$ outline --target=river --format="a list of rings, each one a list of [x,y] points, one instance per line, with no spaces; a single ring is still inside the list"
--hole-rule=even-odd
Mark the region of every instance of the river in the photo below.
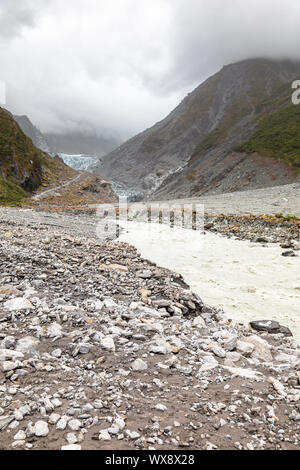
[[[271,244],[265,245],[232,239],[208,232],[204,235],[199,232],[164,225],[129,222],[120,239],[135,246],[143,257],[183,275],[184,279],[194,292],[198,294],[207,304],[221,308],[231,317],[245,323],[250,321],[270,319],[278,321],[291,329],[295,337],[300,340],[300,266],[299,257],[291,258],[282,257],[282,250],[278,244]]]

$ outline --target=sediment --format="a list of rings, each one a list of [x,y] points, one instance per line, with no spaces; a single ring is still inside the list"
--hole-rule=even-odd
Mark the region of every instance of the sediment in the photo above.
[[[65,216],[12,209],[1,209],[0,217],[0,449],[89,449],[108,450],[233,449],[238,450],[299,449],[300,393],[300,346],[293,338],[283,333],[272,334],[265,331],[257,331],[227,317],[225,312],[204,304],[187,286],[181,276],[141,258],[134,247],[115,241],[97,238],[90,217],[76,215]]]

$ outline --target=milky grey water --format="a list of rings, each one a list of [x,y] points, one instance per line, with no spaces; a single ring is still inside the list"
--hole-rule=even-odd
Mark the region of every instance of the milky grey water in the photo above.
[[[296,337],[300,340],[300,257],[292,258],[281,257],[282,250],[278,244],[270,244],[265,246],[247,241],[230,239],[207,232],[205,236],[193,230],[185,230],[177,227],[173,229],[165,225],[129,222],[126,229],[121,236],[121,241],[125,241],[135,246],[144,257],[162,266],[182,274],[185,280],[198,295],[208,304],[224,309],[229,316],[245,323],[254,320],[271,319],[279,321],[283,325],[290,327]]]

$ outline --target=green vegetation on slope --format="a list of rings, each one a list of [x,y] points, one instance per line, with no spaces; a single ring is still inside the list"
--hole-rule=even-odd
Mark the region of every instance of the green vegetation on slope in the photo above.
[[[254,153],[256,152],[263,156],[282,160],[287,162],[300,171],[300,107],[291,104],[286,107],[277,111],[262,119],[257,130],[249,141],[242,144],[235,148],[236,152]]]
[[[32,191],[38,188],[41,183],[42,166],[47,164],[47,160],[45,154],[34,146],[30,138],[25,135],[10,114],[0,108],[0,174],[3,178],[8,179],[28,191]]]
[[[10,206],[19,204],[29,196],[30,195],[26,192],[20,187],[10,181],[4,179],[4,178],[0,177],[0,205]]]
[[[7,205],[18,204],[41,186],[46,187],[59,181],[63,181],[76,175],[76,171],[67,166],[58,158],[53,158],[39,149],[35,147],[31,139],[25,135],[13,117],[4,109],[0,108],[0,205]]]
[[[240,98],[235,101],[229,106],[225,115],[221,123],[201,141],[199,145],[195,149],[193,154],[191,158],[191,162],[192,161],[196,160],[207,152],[223,142],[228,136],[229,131],[243,119],[247,115],[251,114],[252,108],[245,96]]]

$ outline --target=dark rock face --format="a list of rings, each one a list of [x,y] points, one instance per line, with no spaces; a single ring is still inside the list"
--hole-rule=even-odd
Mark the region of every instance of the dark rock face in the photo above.
[[[235,151],[236,147],[245,142],[253,135],[261,119],[281,106],[283,97],[290,103],[291,82],[300,75],[300,64],[285,61],[277,62],[261,59],[253,59],[224,67],[221,71],[206,81],[186,97],[174,111],[162,121],[131,139],[103,159],[96,168],[104,177],[158,199],[198,196],[205,193],[220,193],[285,184],[294,181],[296,175],[288,163],[254,154],[239,153]]]
[[[250,325],[254,330],[261,332],[267,332],[270,334],[283,334],[287,336],[293,336],[289,328],[285,327],[281,325],[276,321],[262,320],[264,321],[259,321],[251,322]]]

